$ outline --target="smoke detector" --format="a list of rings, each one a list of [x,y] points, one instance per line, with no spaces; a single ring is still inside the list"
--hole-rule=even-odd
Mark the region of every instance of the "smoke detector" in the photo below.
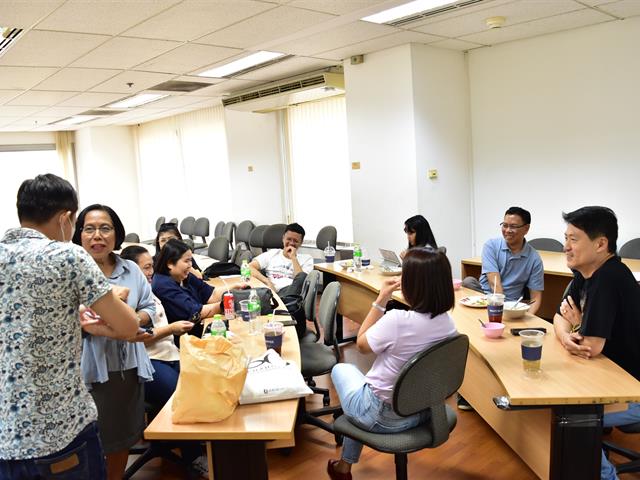
[[[485,20],[486,26],[490,29],[500,28],[505,24],[506,18],[503,16],[493,16],[495,17],[490,17]]]

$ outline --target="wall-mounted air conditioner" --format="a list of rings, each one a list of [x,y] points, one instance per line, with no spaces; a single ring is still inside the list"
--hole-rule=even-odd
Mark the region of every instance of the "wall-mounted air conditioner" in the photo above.
[[[321,99],[326,97],[344,94],[344,75],[341,67],[333,67],[325,71],[314,72],[270,83],[242,92],[233,94],[222,100],[224,107],[235,110],[265,113],[284,108],[288,106]]]

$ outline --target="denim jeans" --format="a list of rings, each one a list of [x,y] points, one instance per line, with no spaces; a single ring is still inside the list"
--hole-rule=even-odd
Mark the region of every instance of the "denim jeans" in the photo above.
[[[167,361],[150,359],[154,368],[153,381],[145,383],[145,401],[155,407],[158,411],[164,406],[175,391],[180,371],[180,366],[179,361]]]
[[[103,452],[96,422],[93,422],[83,429],[69,445],[62,450],[47,456],[21,460],[0,460],[0,479],[5,480],[102,480],[106,479],[106,469]]]
[[[333,368],[331,375],[334,386],[339,396],[343,412],[353,424],[362,429],[376,433],[394,433],[410,429],[428,420],[429,412],[423,412],[407,417],[401,417],[394,412],[391,404],[381,400],[373,393],[364,376],[354,365],[341,363]],[[343,446],[342,459],[351,464],[358,462],[363,444],[345,436]]]
[[[622,426],[640,422],[640,403],[629,403],[627,410],[623,411],[605,414],[603,417],[603,426],[605,427]],[[618,478],[616,474],[615,468],[602,453],[601,474],[601,480],[617,480]]]

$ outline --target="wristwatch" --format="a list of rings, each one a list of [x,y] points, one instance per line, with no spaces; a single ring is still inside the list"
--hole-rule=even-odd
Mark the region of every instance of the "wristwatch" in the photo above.
[[[372,302],[371,306],[376,309],[383,313],[387,312],[386,311],[385,307],[384,307],[380,305],[375,302]]]

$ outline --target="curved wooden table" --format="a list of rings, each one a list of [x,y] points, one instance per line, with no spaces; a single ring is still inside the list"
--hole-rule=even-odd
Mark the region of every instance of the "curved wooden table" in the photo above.
[[[589,360],[585,360],[568,354],[556,339],[552,326],[544,320],[532,315],[516,320],[504,320],[506,327],[501,339],[487,339],[482,333],[478,319],[487,320],[486,309],[467,308],[457,302],[466,295],[478,295],[474,291],[463,289],[456,293],[456,304],[451,313],[459,332],[469,335],[470,347],[464,379],[460,392],[483,418],[528,465],[541,478],[595,480],[600,479],[601,439],[601,419],[604,405],[621,403],[640,400],[640,382],[604,356]],[[362,322],[385,279],[376,268],[358,273],[349,273],[335,264],[318,264],[314,267],[325,274],[325,281],[338,280],[342,286],[338,312],[357,322]],[[511,335],[508,329],[543,325],[547,328],[542,357],[542,375],[538,378],[527,378],[523,372],[519,338]],[[493,400],[500,397],[505,401],[505,410],[497,407]],[[402,294],[393,294],[396,300],[403,302]]]
[[[295,399],[273,402],[238,406],[233,415],[223,421],[214,423],[176,424],[171,423],[171,413],[172,397],[148,426],[143,434],[147,440],[193,440],[206,441],[209,464],[209,478],[235,480],[241,479],[254,480],[263,480],[268,478],[268,469],[266,459],[266,449],[294,446],[294,430],[299,400]],[[243,340],[243,346],[248,356],[253,358],[265,352],[264,336],[249,336],[248,322],[237,319],[230,321],[230,330]],[[294,362],[300,367],[300,351],[295,326],[285,327],[281,357]],[[210,283],[217,287],[223,286],[221,279],[213,279]],[[252,286],[265,286],[256,279],[252,279]],[[228,283],[238,281],[229,278]]]

